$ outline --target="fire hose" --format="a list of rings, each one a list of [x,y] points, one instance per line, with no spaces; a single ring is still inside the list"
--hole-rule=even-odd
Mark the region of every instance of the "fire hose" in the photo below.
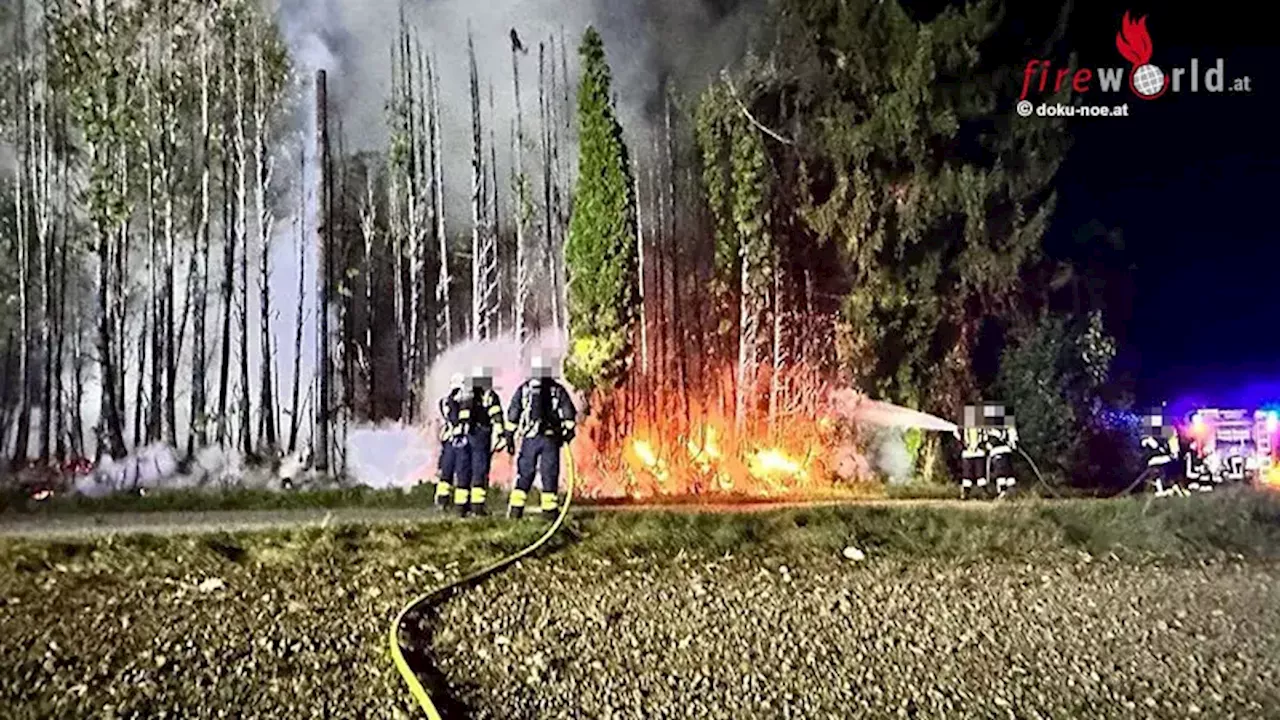
[[[441,716],[427,691],[406,660],[399,639],[399,630],[406,616],[415,610],[429,606],[458,590],[477,582],[531,555],[544,545],[562,526],[570,509],[576,472],[571,453],[566,446],[562,450],[566,463],[566,477],[565,500],[554,523],[532,544],[460,579],[447,583],[413,599],[403,607],[391,626],[389,634],[389,643],[392,660],[408,687],[411,694],[430,720],[441,720]]]

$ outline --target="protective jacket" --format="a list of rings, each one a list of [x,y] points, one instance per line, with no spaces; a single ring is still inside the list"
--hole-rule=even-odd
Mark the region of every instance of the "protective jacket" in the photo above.
[[[985,457],[986,450],[983,444],[983,436],[982,429],[978,427],[964,427],[962,437],[963,443],[962,458],[976,458]]]
[[[576,409],[566,389],[554,379],[534,377],[522,384],[512,397],[507,414],[507,431],[518,435],[522,438],[545,437],[557,442],[569,442],[576,432]]]
[[[1141,445],[1145,452],[1148,467],[1156,467],[1173,463],[1179,455],[1179,443],[1176,435],[1172,435],[1167,438],[1161,435],[1148,434],[1141,438]]]
[[[441,441],[455,440],[466,433],[461,422],[462,418],[464,391],[460,388],[452,388],[448,394],[439,401],[439,406],[442,419]]]
[[[1016,447],[1017,439],[1016,430],[1011,427],[992,427],[984,429],[984,443],[987,450],[992,456],[1004,455],[1010,453]]]

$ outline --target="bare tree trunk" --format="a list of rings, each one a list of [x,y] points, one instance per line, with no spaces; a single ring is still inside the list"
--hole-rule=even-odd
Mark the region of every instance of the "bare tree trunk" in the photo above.
[[[319,203],[320,213],[317,246],[321,260],[319,264],[319,289],[317,298],[319,363],[319,396],[314,450],[316,470],[326,474],[330,467],[331,376],[329,299],[332,277],[332,212],[331,165],[328,126],[326,72],[320,69],[316,77],[317,128],[318,134],[317,149],[320,159],[318,165],[320,181]]]
[[[653,232],[654,284],[655,297],[652,304],[657,318],[654,329],[654,361],[657,390],[654,394],[659,404],[658,409],[660,416],[666,416],[668,397],[668,354],[667,331],[669,317],[666,312],[665,239],[666,227],[665,194],[662,179],[662,156],[656,131],[652,136],[652,152],[653,162],[650,166],[651,185],[654,202],[655,219]]]
[[[751,289],[751,273],[755,271],[750,262],[750,255],[744,244],[741,253],[741,264],[739,294],[739,315],[738,360],[735,405],[735,423],[739,434],[745,431],[748,418],[748,402],[754,395],[756,371],[757,325]]]
[[[552,113],[546,90],[547,76],[546,72],[545,43],[539,43],[539,97],[541,141],[543,172],[544,229],[543,233],[546,275],[549,286],[551,321],[553,326],[560,330],[561,314],[555,243],[554,239],[555,209],[553,201],[552,158]]]
[[[18,336],[18,404],[15,446],[11,465],[16,471],[26,466],[30,431],[30,380],[29,275],[29,210],[26,204],[31,167],[32,131],[29,114],[29,106],[32,102],[28,80],[28,56],[25,0],[18,2],[17,35],[17,67],[15,87],[15,109],[18,118],[17,165],[15,169],[13,184],[19,325]]]
[[[396,378],[400,388],[404,388],[405,362],[405,341],[400,329],[404,327],[404,238],[406,231],[406,218],[402,208],[402,181],[407,185],[405,168],[407,164],[403,152],[403,146],[407,141],[407,125],[404,109],[404,93],[402,89],[401,66],[402,43],[398,41],[389,48],[392,108],[391,148],[387,160],[388,243],[390,247],[392,266],[392,315],[393,325],[396,330],[394,337],[395,346]],[[401,392],[397,397],[402,405],[396,412],[402,411],[404,396]],[[400,26],[400,40],[403,40],[403,17]]]
[[[418,338],[418,265],[420,256],[421,226],[417,144],[418,122],[416,108],[413,49],[408,27],[402,19],[402,93],[407,130],[407,235],[405,239],[407,255],[402,284],[405,297],[401,298],[404,310],[400,327],[404,331],[407,342],[402,375],[404,388],[400,418],[412,422],[416,382],[415,372],[418,362],[419,347]]]
[[[206,404],[206,325],[209,272],[211,209],[210,187],[211,143],[209,72],[209,26],[213,19],[207,13],[202,22],[200,44],[200,211],[192,271],[198,284],[194,300],[194,332],[192,365],[191,414],[192,432],[189,436],[188,455],[193,455],[197,447],[202,448],[209,443]]]
[[[243,64],[238,53],[233,60],[235,92],[235,131],[234,144],[236,156],[236,221],[235,229],[237,245],[242,248],[239,258],[240,281],[239,286],[239,336],[240,406],[239,411],[240,443],[242,451],[249,456],[255,455],[251,417],[251,384],[248,365],[250,346],[248,327],[249,301],[248,267],[249,255],[247,222],[248,208],[247,188],[249,157],[245,134],[246,114],[245,110],[246,92],[243,74]]]
[[[147,348],[141,338],[139,342],[138,372],[140,376],[136,394],[134,441],[135,447],[144,441],[149,444],[159,439],[161,432],[163,388],[163,334],[161,317],[163,310],[161,290],[157,275],[160,264],[157,236],[156,181],[157,162],[154,141],[148,136],[145,142],[146,161],[147,249],[147,272],[146,301],[143,318],[143,340],[150,335],[151,381],[147,410],[145,414],[146,428],[144,435],[140,422],[143,417],[143,379],[146,375]],[[144,121],[149,128],[156,124],[156,115],[153,105],[152,80],[149,76],[142,85]]]
[[[236,235],[234,230],[235,218],[235,206],[231,199],[232,153],[224,151],[222,155],[222,180],[224,259],[222,290],[222,317],[218,409],[218,446],[225,448],[229,437],[228,394],[230,375],[232,316],[235,282]],[[224,67],[219,79],[220,97],[226,98],[226,77],[229,73],[229,64],[234,56],[234,38],[229,38],[228,43],[231,47],[224,61]],[[233,120],[225,103],[223,109],[223,146],[234,137]]]
[[[304,311],[306,267],[306,218],[307,214],[306,151],[304,142],[301,152],[299,212],[298,218],[297,246],[299,260],[296,315],[294,343],[294,362],[292,372],[290,432],[287,452],[291,455],[297,451],[298,433],[302,415],[300,406],[301,360],[305,318]]]
[[[13,415],[10,411],[10,405],[12,399],[10,390],[13,386],[13,361],[14,332],[10,330],[5,341],[2,363],[2,376],[0,376],[0,445],[6,444],[11,426]]]
[[[645,209],[640,178],[644,174],[638,171],[633,174],[633,191],[636,201],[638,274],[639,282],[639,306],[641,350],[641,371],[646,387],[650,377],[650,364],[649,317],[647,299],[647,254],[645,250],[646,226],[644,221]]]
[[[373,404],[372,400],[374,383],[373,360],[375,352],[373,331],[375,320],[374,256],[377,225],[377,202],[373,172],[371,168],[366,174],[366,192],[361,211],[361,227],[363,243],[363,266],[365,305],[365,320],[363,344],[361,348],[361,362],[368,399],[367,415],[373,417]]]
[[[432,95],[431,108],[432,161],[433,169],[432,176],[434,188],[434,211],[436,219],[436,240],[438,244],[439,273],[436,288],[437,325],[436,348],[437,354],[442,353],[453,341],[450,285],[452,280],[449,269],[444,193],[445,193],[444,163],[440,117],[441,107],[439,97],[439,78],[435,76],[435,69],[440,66],[434,58],[428,69]]]
[[[65,369],[65,350],[67,307],[67,268],[68,264],[70,187],[67,170],[64,164],[61,174],[62,196],[62,210],[61,237],[57,247],[57,268],[55,323],[54,333],[56,340],[55,357],[52,376],[54,385],[55,441],[55,457],[61,463],[67,459],[67,423],[64,373]],[[62,137],[61,123],[58,138]]]
[[[551,216],[554,220],[552,233],[553,255],[548,261],[551,269],[552,290],[557,312],[554,322],[558,330],[563,333],[567,331],[567,311],[565,307],[567,299],[561,273],[567,228],[567,219],[565,211],[565,191],[562,185],[565,174],[561,167],[562,129],[568,118],[561,116],[567,112],[567,106],[557,110],[557,92],[558,88],[555,39],[551,38],[550,75],[550,95],[548,99],[548,114],[552,127],[548,132],[551,148],[549,160],[552,190],[552,205]]]
[[[474,42],[469,30],[468,37],[469,71],[473,139],[472,168],[472,218],[473,222],[471,255],[472,275],[471,300],[471,336],[473,340],[489,339],[484,321],[487,316],[485,305],[485,289],[482,284],[482,275],[486,259],[483,255],[484,241],[483,181],[484,169],[483,165],[482,126],[479,81]]]
[[[413,373],[415,394],[420,393],[427,370],[434,358],[434,322],[431,305],[432,269],[431,261],[434,248],[435,208],[433,190],[434,165],[431,160],[431,123],[429,105],[430,82],[421,41],[415,30],[417,73],[417,111],[419,120],[417,138],[415,142],[419,176],[418,192],[420,196],[418,202],[423,218],[419,228],[419,267],[415,280],[419,289],[418,305],[415,309],[417,316],[417,330],[418,362]],[[421,403],[415,400],[413,409],[415,419]]]
[[[165,382],[163,402],[164,416],[163,426],[165,439],[170,448],[177,448],[176,390],[178,355],[176,332],[177,325],[175,309],[177,296],[175,269],[177,257],[177,239],[174,220],[175,208],[174,155],[176,151],[176,130],[179,108],[173,97],[172,77],[167,69],[170,65],[166,61],[162,105],[164,134],[161,144],[161,187],[164,194],[163,214],[165,249],[163,256],[163,289],[161,294],[163,311],[163,358],[157,354],[152,361],[157,364],[163,363]]]
[[[671,311],[672,335],[677,365],[677,393],[681,401],[683,417],[686,429],[690,422],[690,404],[688,380],[688,356],[690,352],[684,327],[684,306],[681,301],[680,290],[684,278],[681,260],[681,249],[684,244],[679,234],[680,205],[676,188],[677,159],[675,142],[672,129],[671,91],[669,87],[664,98],[664,104],[667,168],[667,179],[668,194],[671,199],[670,208],[670,242],[672,277],[671,292]]]
[[[37,111],[32,112],[32,121],[37,159],[33,166],[35,173],[32,184],[38,250],[40,258],[40,298],[39,345],[43,362],[41,389],[41,417],[39,433],[40,440],[39,461],[47,465],[51,454],[51,436],[53,428],[53,377],[54,363],[51,339],[51,320],[54,314],[53,297],[51,226],[52,219],[51,176],[53,159],[51,149],[50,106],[54,101],[49,82],[49,17],[46,9],[44,21],[44,48],[40,83],[41,91]]]
[[[784,360],[782,325],[783,314],[781,257],[775,239],[773,251],[772,319],[772,366],[770,372],[770,387],[769,418],[770,432],[776,437],[778,430],[778,412],[782,388],[781,383]]]
[[[516,108],[513,144],[513,171],[514,183],[516,252],[517,256],[516,301],[514,311],[517,342],[524,342],[526,338],[526,317],[529,287],[529,267],[525,237],[525,229],[529,214],[527,191],[527,181],[524,175],[523,162],[524,139],[522,125],[522,106],[519,76],[519,55],[525,50],[513,28],[512,33],[512,56],[514,95]]]
[[[268,457],[274,457],[278,444],[276,428],[274,378],[274,365],[271,340],[270,243],[274,220],[266,199],[273,175],[272,159],[266,146],[267,141],[268,103],[272,100],[266,93],[261,53],[255,53],[254,110],[256,185],[255,199],[260,257],[260,333],[262,346],[261,383],[261,401],[260,412],[263,419],[263,449]],[[255,23],[255,46],[259,31]]]
[[[490,190],[489,202],[489,237],[493,245],[495,299],[492,307],[494,332],[499,335],[503,334],[502,309],[506,304],[504,288],[508,278],[508,264],[500,229],[500,203],[496,153],[496,135],[495,128],[497,116],[495,110],[493,81],[489,81],[490,134],[489,139],[490,158],[487,185]]]

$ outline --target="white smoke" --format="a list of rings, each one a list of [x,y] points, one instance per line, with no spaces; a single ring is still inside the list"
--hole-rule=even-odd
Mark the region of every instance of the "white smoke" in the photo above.
[[[897,428],[886,428],[876,433],[874,442],[875,450],[874,461],[876,469],[882,473],[894,484],[904,484],[911,480],[913,472],[913,461],[907,448],[902,430]]]
[[[470,377],[475,369],[483,368],[492,374],[493,384],[506,412],[512,394],[529,376],[531,358],[536,355],[553,360],[558,374],[564,358],[565,344],[562,334],[552,331],[540,335],[522,344],[511,335],[484,341],[469,341],[453,346],[436,360],[428,371],[424,385],[426,393],[419,415],[423,420],[416,426],[395,423],[357,426],[350,431],[347,443],[348,474],[359,484],[377,488],[409,488],[421,481],[434,478],[440,450],[440,414],[437,402],[450,391],[450,379],[455,373]],[[500,457],[495,461],[491,478],[498,478],[506,468]]]

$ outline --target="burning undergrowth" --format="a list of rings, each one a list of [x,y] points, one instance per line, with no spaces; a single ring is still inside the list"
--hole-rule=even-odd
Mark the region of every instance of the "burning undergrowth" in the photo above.
[[[573,445],[574,460],[581,477],[581,495],[592,498],[645,498],[708,495],[763,497],[810,495],[882,479],[900,480],[909,475],[911,462],[901,431],[907,428],[940,431],[953,431],[955,425],[926,414],[868,399],[856,393],[819,384],[789,395],[800,400],[739,413],[724,399],[696,402],[667,392],[625,387],[610,394],[584,423],[582,436]]]

